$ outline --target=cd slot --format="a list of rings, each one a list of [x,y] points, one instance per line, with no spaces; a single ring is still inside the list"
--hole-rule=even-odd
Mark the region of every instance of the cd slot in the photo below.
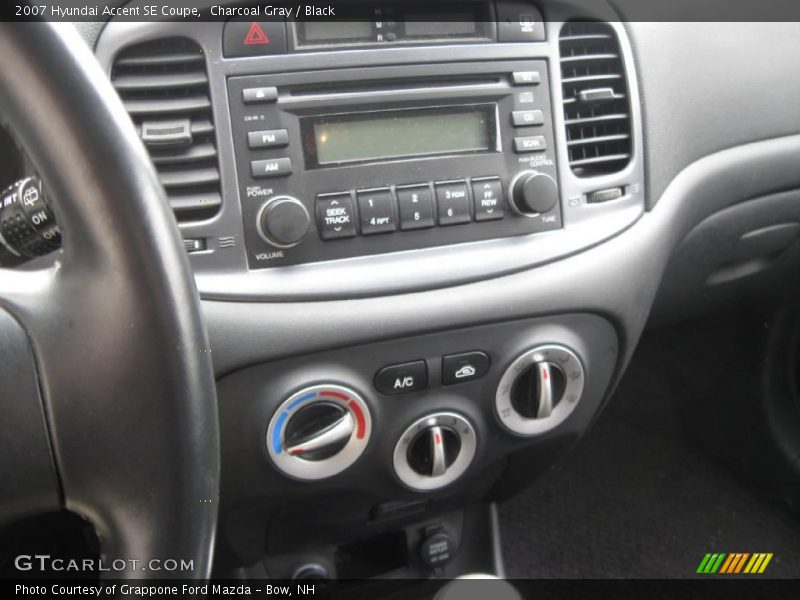
[[[292,88],[289,94],[281,95],[279,102],[281,109],[291,112],[303,112],[336,106],[365,106],[378,102],[386,105],[420,101],[428,102],[432,101],[449,103],[455,101],[490,101],[499,99],[509,94],[508,85],[498,77],[441,80],[441,78],[418,78],[414,80],[400,80],[393,82],[372,82],[345,84],[333,88],[329,87],[323,88],[318,87]]]
[[[289,95],[296,98],[326,96],[373,93],[387,91],[393,91],[416,90],[422,88],[429,89],[471,86],[487,86],[496,85],[501,82],[500,76],[472,77],[452,77],[448,78],[436,77],[422,77],[363,82],[350,82],[335,84],[319,84],[296,87],[290,90]]]

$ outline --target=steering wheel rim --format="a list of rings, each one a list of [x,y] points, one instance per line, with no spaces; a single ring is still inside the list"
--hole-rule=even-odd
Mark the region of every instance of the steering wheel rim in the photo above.
[[[88,47],[69,24],[42,23],[0,23],[0,111],[39,170],[63,234],[63,250],[51,268],[34,271],[0,270],[0,304],[20,322],[32,345],[63,506],[89,519],[96,526],[104,560],[138,561],[137,566],[110,572],[112,577],[209,577],[216,526],[219,483],[219,436],[213,369],[198,294],[176,225],[155,170],[121,102]],[[192,561],[193,570],[167,573],[141,568],[154,558]]]

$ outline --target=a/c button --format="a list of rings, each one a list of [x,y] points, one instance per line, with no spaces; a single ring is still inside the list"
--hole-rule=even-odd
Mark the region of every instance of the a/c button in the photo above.
[[[385,395],[398,395],[426,389],[428,380],[427,367],[425,361],[419,360],[410,362],[388,366],[383,368],[376,374],[374,382],[376,389],[381,393]]]

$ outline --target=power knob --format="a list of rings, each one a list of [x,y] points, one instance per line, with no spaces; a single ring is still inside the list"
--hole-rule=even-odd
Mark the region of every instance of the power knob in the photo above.
[[[524,171],[516,176],[512,181],[510,188],[511,205],[518,214],[531,217],[548,212],[557,206],[559,198],[558,188],[554,180],[548,175],[532,171]]]
[[[289,248],[299,244],[308,231],[310,223],[310,216],[304,205],[294,197],[288,196],[278,196],[269,200],[260,211],[257,221],[257,230],[264,241],[278,248]]]

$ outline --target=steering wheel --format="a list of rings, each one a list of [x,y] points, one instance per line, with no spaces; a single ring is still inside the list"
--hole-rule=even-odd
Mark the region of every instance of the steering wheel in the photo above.
[[[89,519],[97,529],[103,561],[125,560],[129,566],[111,576],[136,577],[158,576],[203,578],[209,576],[216,525],[219,484],[219,433],[213,369],[198,295],[175,221],[150,160],[121,102],[88,47],[70,24],[36,23],[0,23],[0,113],[39,170],[62,231],[63,250],[53,266],[37,270],[0,270],[0,313],[9,312],[25,332],[18,352],[34,357],[40,397],[55,475],[44,491],[41,485],[4,485],[0,516],[8,519],[49,495],[64,507]],[[161,573],[142,569],[153,559],[191,561],[192,571]],[[17,397],[14,389],[0,392],[5,420],[14,416],[27,398]],[[42,433],[20,423],[12,445],[19,448]],[[21,474],[30,467],[18,460]]]

